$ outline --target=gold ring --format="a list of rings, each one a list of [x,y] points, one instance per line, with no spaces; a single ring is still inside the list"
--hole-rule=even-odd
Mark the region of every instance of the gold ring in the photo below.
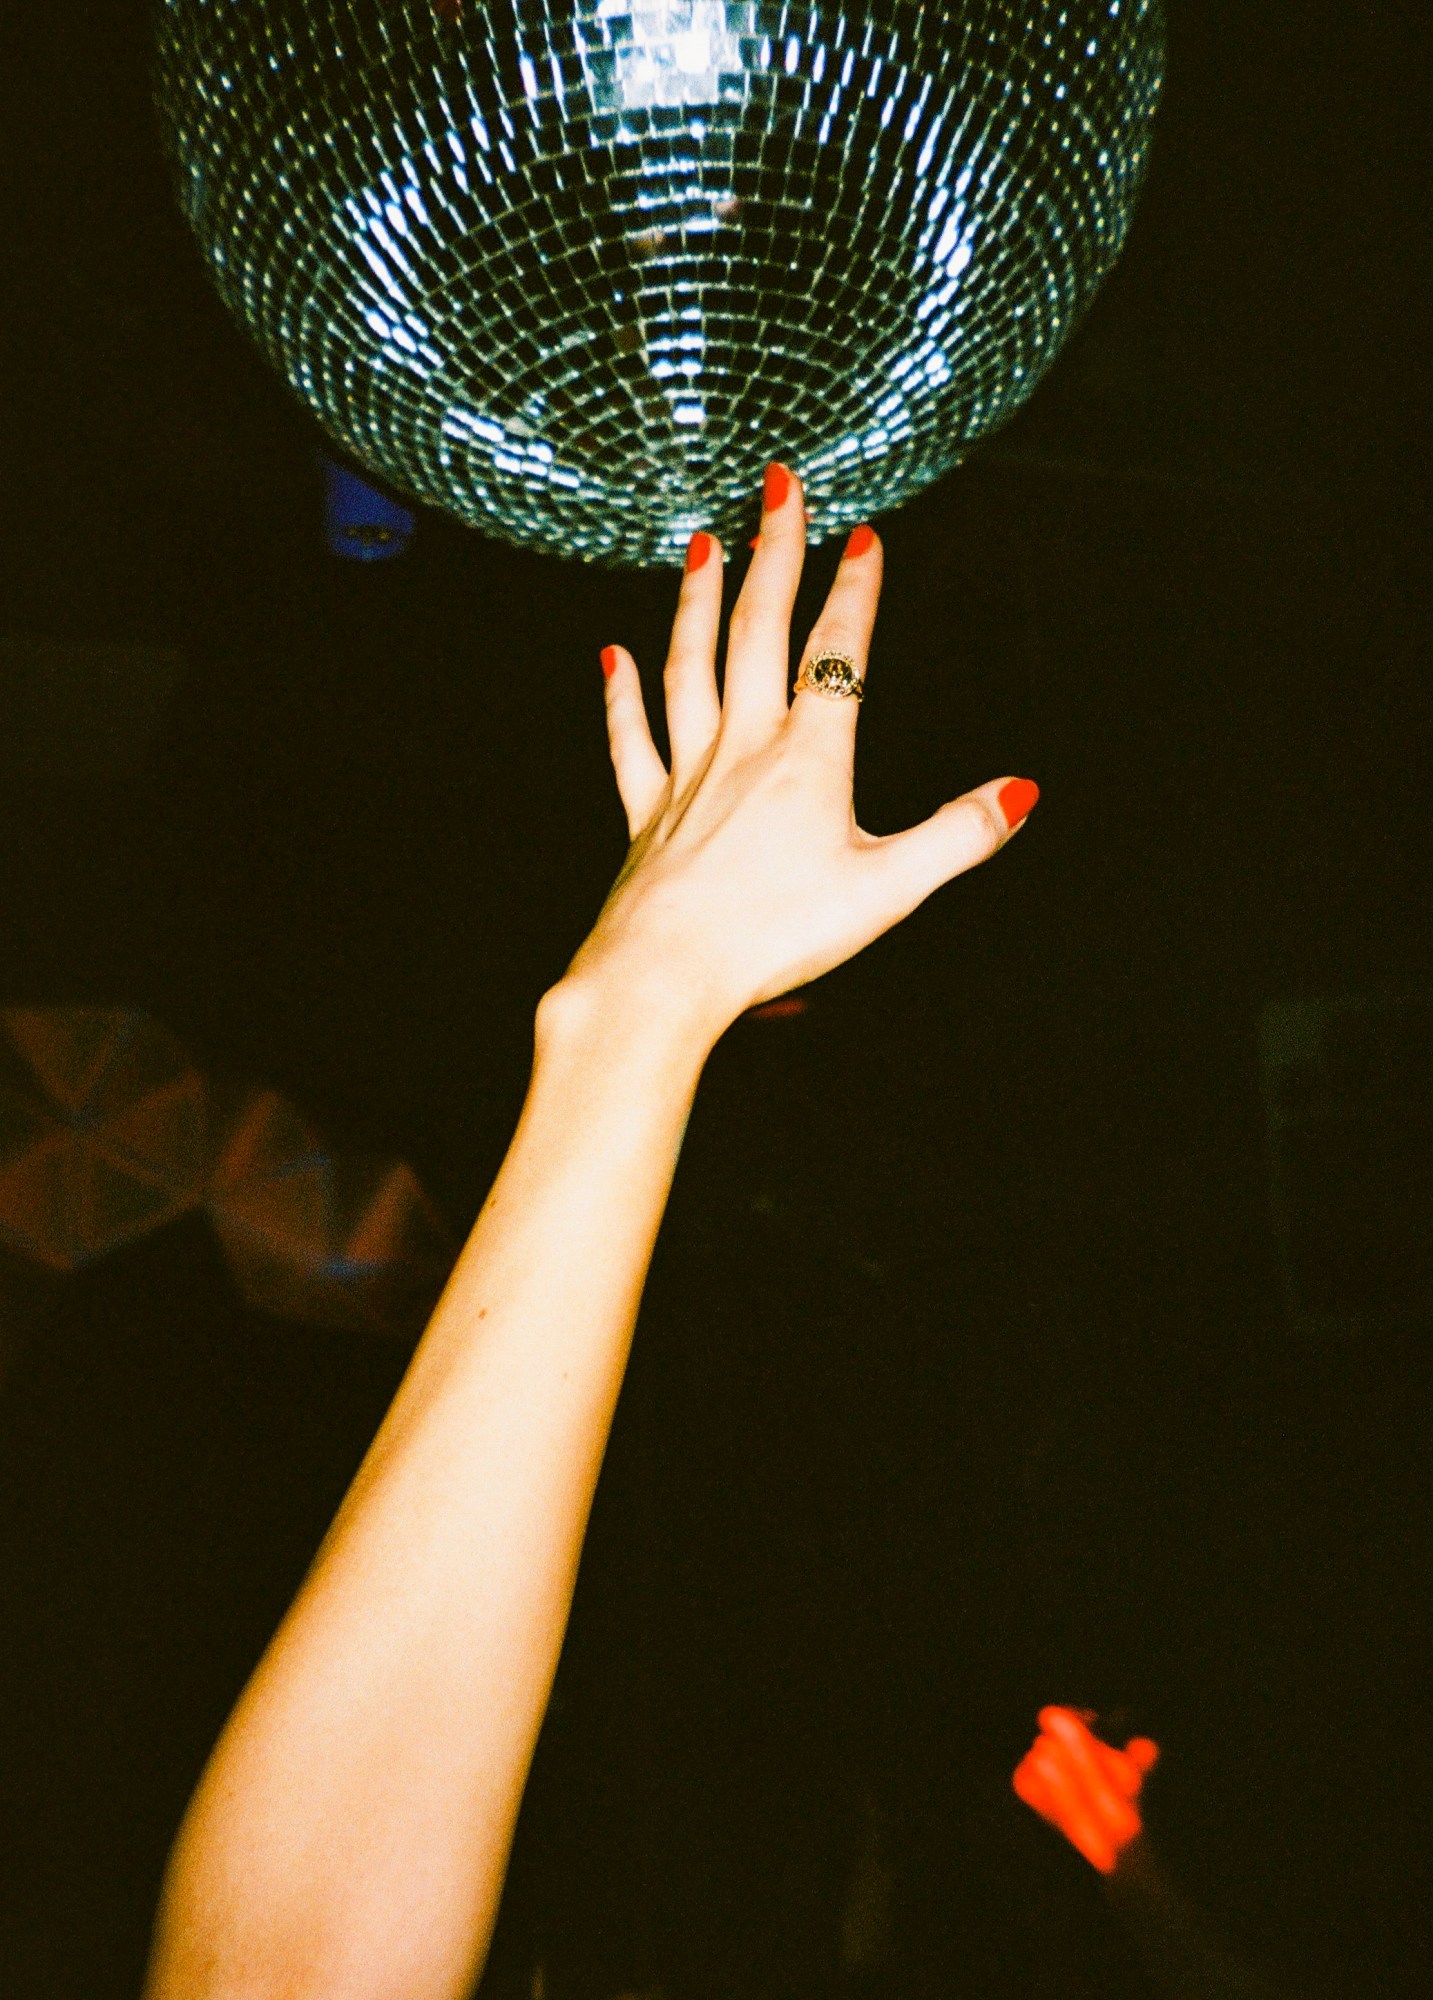
[[[836,698],[854,697],[859,703],[864,697],[863,680],[854,662],[849,657],[834,651],[820,653],[803,664],[795,684],[797,690],[804,688]]]

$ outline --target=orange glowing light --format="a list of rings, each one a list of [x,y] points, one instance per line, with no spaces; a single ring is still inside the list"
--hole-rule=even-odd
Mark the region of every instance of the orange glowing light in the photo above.
[[[1122,1751],[1101,1741],[1089,1729],[1090,1712],[1050,1705],[1039,1712],[1040,1735],[1017,1767],[1012,1780],[1016,1795],[1059,1831],[1100,1873],[1112,1873],[1121,1853],[1143,1829],[1137,1803],[1145,1776],[1159,1758],[1159,1747],[1148,1737],[1129,1738]]]

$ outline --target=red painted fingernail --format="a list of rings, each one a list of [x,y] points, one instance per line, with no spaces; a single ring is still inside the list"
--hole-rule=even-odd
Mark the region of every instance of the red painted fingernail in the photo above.
[[[689,574],[699,570],[708,560],[713,548],[713,537],[702,531],[698,531],[691,536],[685,559],[685,571]]]
[[[759,536],[753,536],[750,540],[748,545],[750,549],[754,550],[759,547],[760,540]]]
[[[846,559],[853,559],[865,553],[875,541],[875,530],[867,524],[861,524],[852,531],[843,553]]]
[[[1040,795],[1038,785],[1032,780],[1017,778],[1005,783],[998,795],[998,804],[1010,830],[1022,823],[1037,802]]]
[[[774,462],[766,468],[763,487],[763,503],[765,511],[774,512],[781,507],[790,491],[791,475],[783,465]]]
[[[618,664],[618,656],[616,648],[611,645],[602,650],[600,657],[604,678],[610,679]]]

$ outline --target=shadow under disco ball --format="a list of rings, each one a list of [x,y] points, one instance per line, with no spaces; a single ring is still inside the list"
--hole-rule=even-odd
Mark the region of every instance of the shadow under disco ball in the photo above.
[[[1028,396],[1121,248],[1145,162],[1163,68],[1160,0],[807,0],[158,0],[157,98],[183,201],[224,298],[340,446],[395,488],[514,542],[618,564],[673,563],[698,526],[736,546],[750,529],[763,465],[779,456],[805,478],[815,541],[894,505],[939,475]]]

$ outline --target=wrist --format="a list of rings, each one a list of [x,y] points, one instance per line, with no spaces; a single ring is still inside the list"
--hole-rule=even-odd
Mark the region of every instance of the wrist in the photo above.
[[[678,984],[655,972],[633,973],[583,967],[578,961],[538,1002],[534,1040],[539,1061],[570,1050],[589,1050],[610,1060],[631,1061],[681,1076],[689,1074],[693,1086],[726,1025]]]

